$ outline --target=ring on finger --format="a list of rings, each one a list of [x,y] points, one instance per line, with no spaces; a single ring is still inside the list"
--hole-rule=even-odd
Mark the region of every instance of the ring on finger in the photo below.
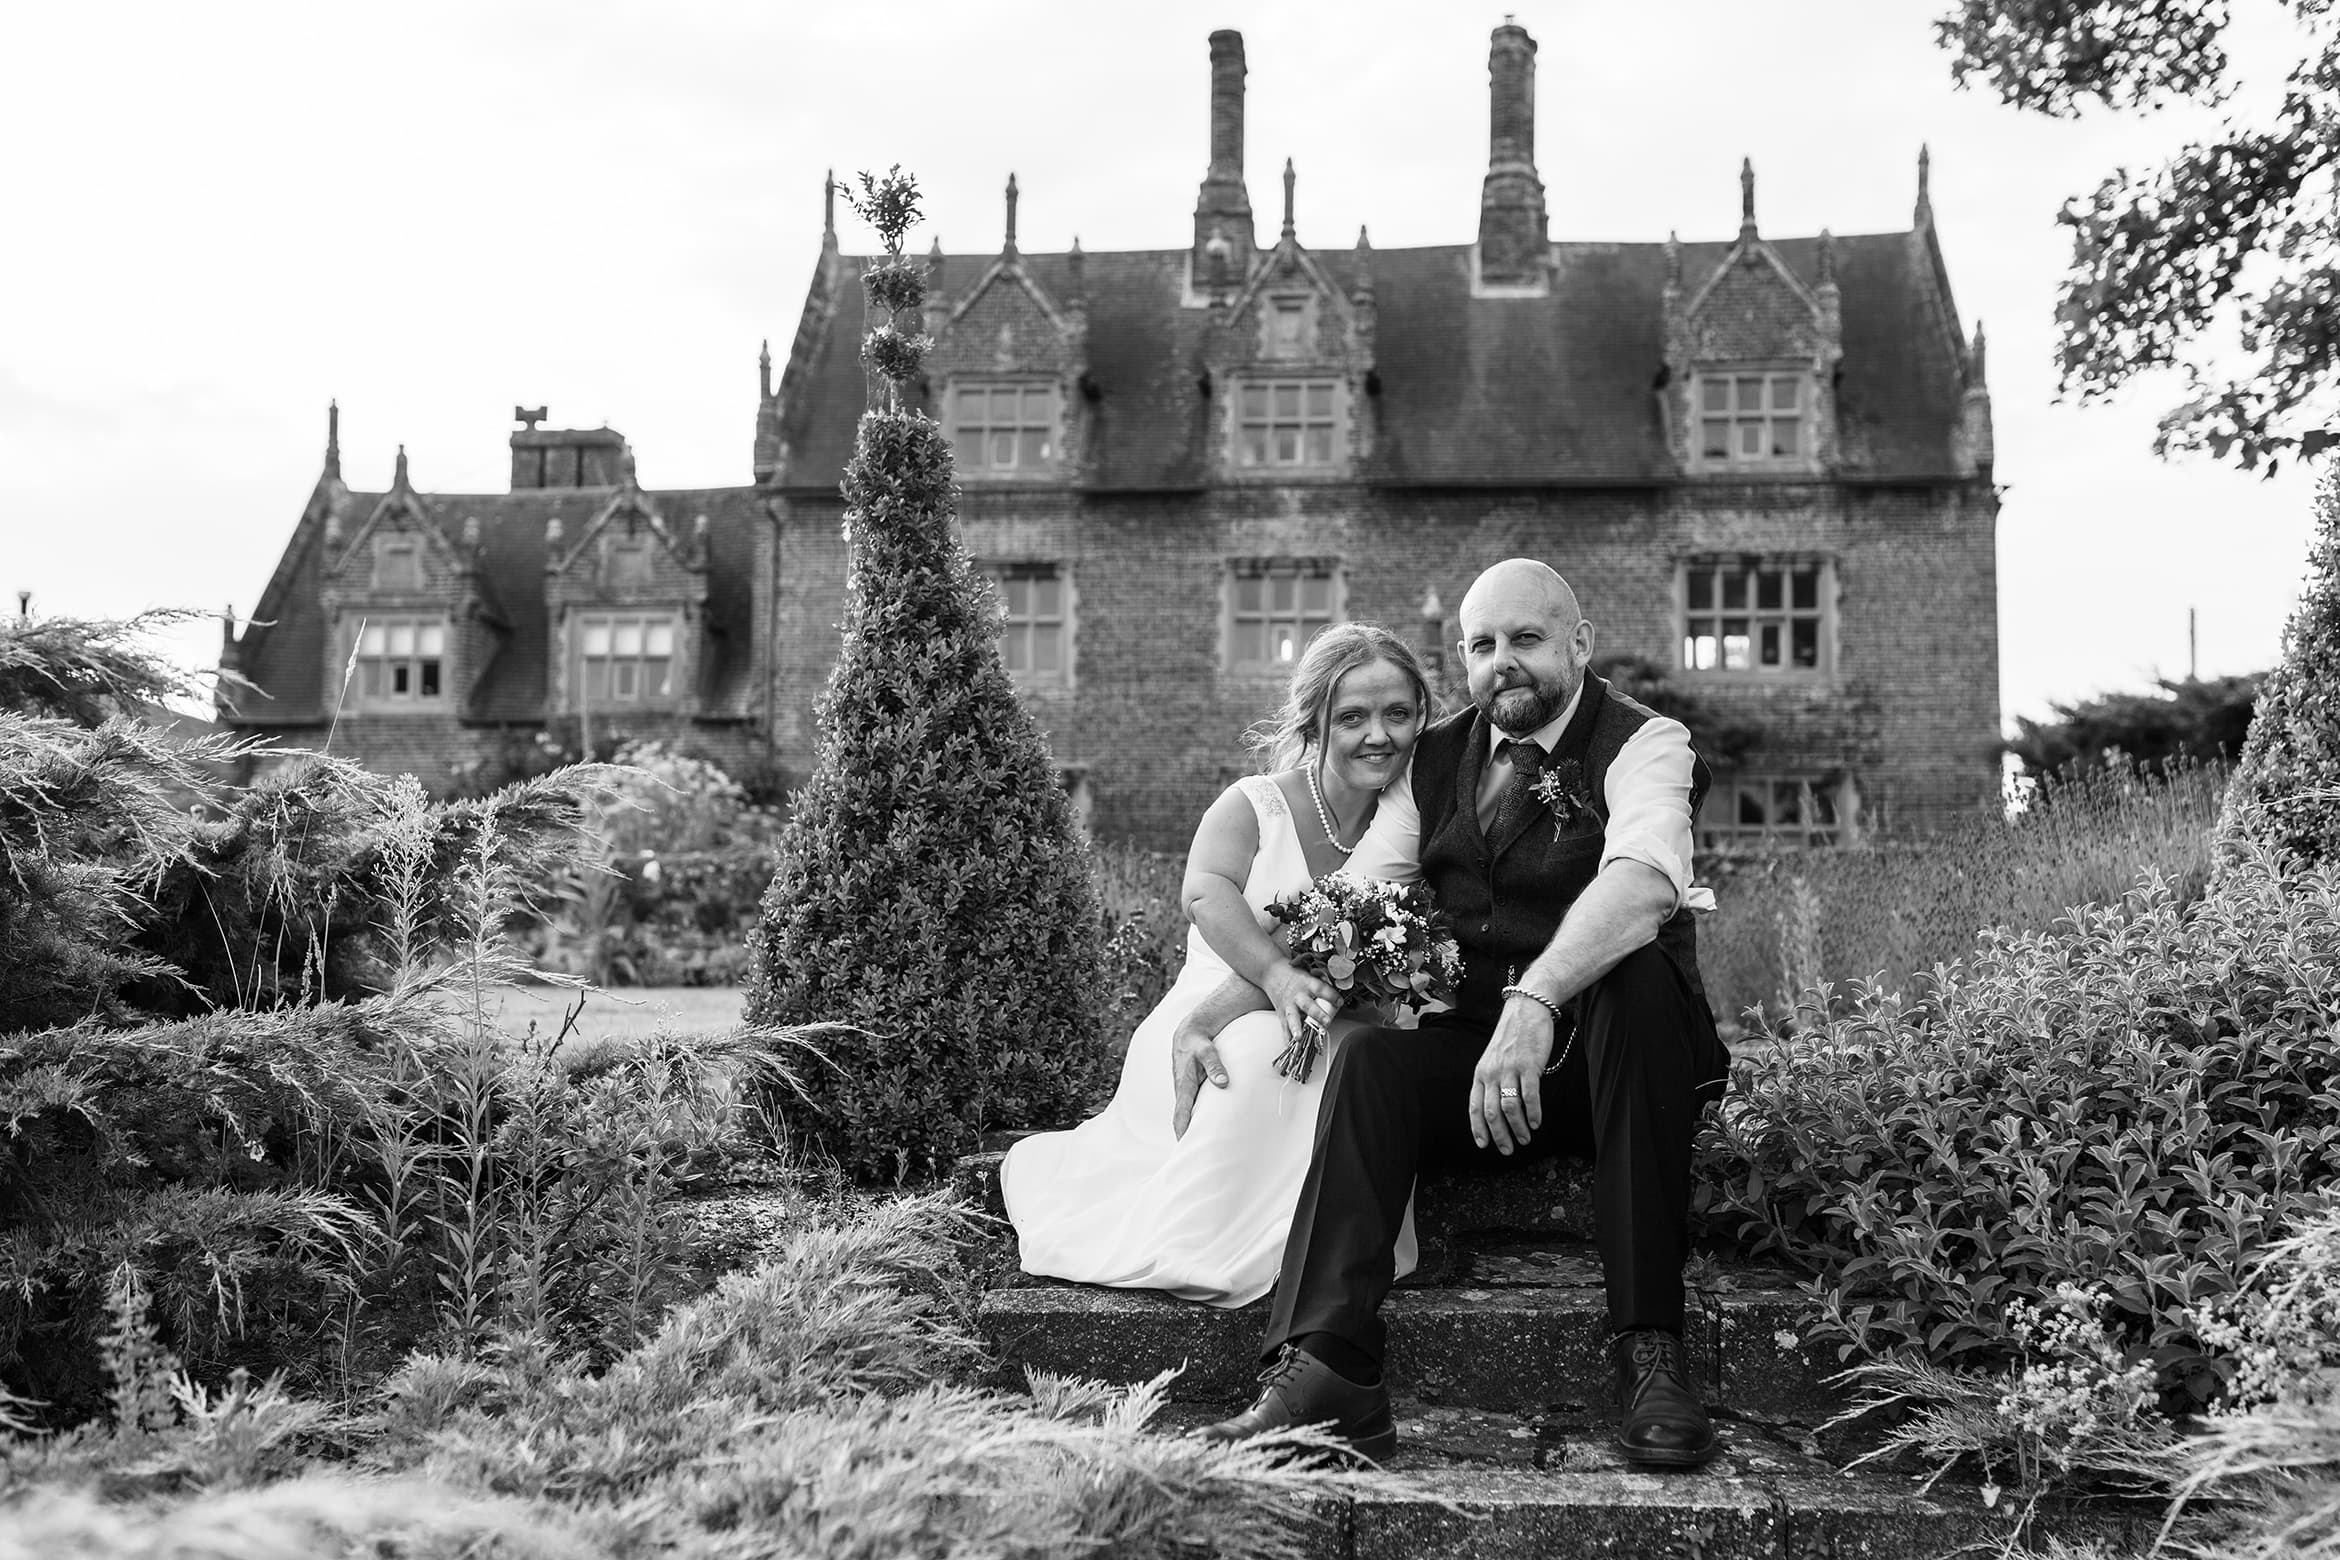
[[[1511,1085],[1503,1085],[1498,1091],[1500,1097],[1504,1099],[1512,1099],[1519,1098],[1522,1092],[1519,1087]]]

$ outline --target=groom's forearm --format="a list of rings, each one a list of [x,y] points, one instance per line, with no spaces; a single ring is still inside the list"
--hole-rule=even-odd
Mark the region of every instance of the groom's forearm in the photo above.
[[[1677,895],[1666,875],[1639,861],[1620,858],[1603,870],[1571,906],[1549,944],[1521,978],[1520,984],[1556,1002],[1564,1002],[1593,984],[1632,953],[1654,941],[1660,928],[1673,912]]]
[[[1214,1038],[1225,1026],[1246,1013],[1265,1010],[1269,1007],[1268,998],[1260,989],[1239,976],[1230,974],[1190,1010],[1179,1026]]]

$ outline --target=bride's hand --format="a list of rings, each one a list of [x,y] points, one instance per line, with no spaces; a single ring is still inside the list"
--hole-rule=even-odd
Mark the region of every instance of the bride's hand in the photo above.
[[[1204,1078],[1220,1089],[1228,1087],[1229,1079],[1218,1055],[1212,1034],[1181,1024],[1174,1030],[1171,1042],[1171,1061],[1174,1090],[1172,1127],[1174,1138],[1182,1138],[1190,1123]]]
[[[1286,960],[1269,968],[1263,988],[1290,1041],[1299,1039],[1305,1027],[1312,1022],[1320,1029],[1327,1028],[1342,1006],[1338,990],[1324,980],[1305,974]]]

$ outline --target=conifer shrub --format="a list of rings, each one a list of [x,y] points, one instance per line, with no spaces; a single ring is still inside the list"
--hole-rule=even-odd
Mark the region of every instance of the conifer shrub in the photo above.
[[[2082,907],[2048,931],[1991,930],[1972,956],[1906,997],[1868,988],[1835,1010],[1816,992],[1790,1028],[1763,1027],[1768,1050],[1736,1065],[1732,1091],[1704,1129],[1698,1208],[1708,1227],[1804,1266],[1819,1315],[1817,1334],[1849,1356],[1902,1352],[1961,1368],[2002,1365],[2011,1353],[2010,1307],[2055,1308],[2066,1284],[2102,1298],[2104,1326],[2159,1372],[2158,1386],[2194,1403],[2215,1395],[2226,1370],[2202,1336],[2199,1315],[2241,1284],[2256,1252],[2289,1233],[2340,1185],[2340,866],[2304,867],[2250,841],[2239,864],[2190,907],[2155,873],[2118,904]]]
[[[935,1174],[992,1128],[1057,1124],[1073,1115],[1085,1093],[1081,1059],[1093,1056],[1104,997],[1098,971],[1099,918],[1087,853],[1041,737],[999,659],[993,604],[956,535],[951,454],[936,422],[899,404],[924,339],[912,334],[922,277],[902,257],[902,236],[917,216],[915,183],[897,171],[881,181],[864,175],[860,208],[884,238],[888,259],[873,271],[870,362],[892,385],[862,420],[844,482],[850,563],[844,641],[820,706],[817,766],[793,805],[763,905],[746,1013],[765,1025],[844,1022],[859,1034],[827,1047],[834,1065],[807,1072],[808,1104],[789,1113],[805,1139],[863,1181]]]
[[[2340,472],[2327,476],[2318,497],[2318,528],[2300,601],[2286,629],[2282,659],[2266,679],[2230,790],[2222,831],[2225,838],[2257,837],[2310,861],[2340,860]]]

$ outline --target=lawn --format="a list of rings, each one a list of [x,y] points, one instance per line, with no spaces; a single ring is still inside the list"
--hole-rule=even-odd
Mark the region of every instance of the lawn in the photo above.
[[[685,1034],[729,1028],[741,1019],[744,992],[737,988],[648,987],[595,990],[586,994],[586,1004],[573,1033],[575,1039],[616,1038],[647,1034],[663,1026]],[[500,995],[497,1023],[515,1038],[526,1035],[533,1024],[543,1036],[555,1032],[576,995],[557,988],[539,986],[504,990]]]

